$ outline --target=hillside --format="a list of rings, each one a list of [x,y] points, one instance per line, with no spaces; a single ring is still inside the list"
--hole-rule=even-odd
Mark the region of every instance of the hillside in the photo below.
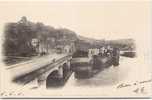
[[[75,41],[78,39],[76,33],[71,30],[64,28],[59,28],[57,29],[51,26],[44,25],[44,24],[40,22],[34,23],[30,21],[28,21],[26,17],[22,17],[18,22],[14,22],[6,23],[5,28],[4,34],[5,38],[5,40],[3,46],[4,47],[3,50],[5,56],[22,56],[20,57],[30,56],[34,55],[38,53],[35,48],[37,48],[40,43],[42,47],[48,49],[52,49],[54,48],[58,45],[65,45]],[[38,40],[34,47],[33,45],[32,42],[33,39],[37,39]]]
[[[116,47],[120,49],[121,50],[128,50],[132,51],[135,50],[135,41],[132,39],[124,39],[110,40],[98,40],[94,39],[81,36],[78,36],[79,41],[80,41],[82,42],[78,44],[81,45],[79,48],[84,48],[85,49],[93,47],[97,47],[98,48],[102,46],[109,45],[113,47]]]
[[[61,45],[68,45],[73,42],[74,44],[75,42],[76,49],[85,51],[86,50],[90,48],[99,48],[106,45],[109,45],[120,48],[122,50],[131,50],[135,49],[134,42],[132,39],[128,39],[110,40],[98,40],[78,35],[73,31],[69,29],[65,28],[55,28],[51,26],[45,25],[44,24],[40,22],[34,23],[30,21],[28,21],[26,17],[23,17],[17,22],[12,23],[12,22],[6,24],[4,33],[5,35],[4,49],[3,50],[5,56],[24,56],[31,56],[36,54],[37,52],[35,48],[39,45],[38,44],[34,46],[31,43],[33,39],[37,39],[40,44],[43,45],[44,48],[49,49],[54,49],[56,46]]]
[[[133,51],[136,49],[135,45],[135,41],[132,39],[120,39],[116,40],[111,40],[107,41],[107,44],[112,45],[116,47],[120,48],[120,50],[124,50]]]

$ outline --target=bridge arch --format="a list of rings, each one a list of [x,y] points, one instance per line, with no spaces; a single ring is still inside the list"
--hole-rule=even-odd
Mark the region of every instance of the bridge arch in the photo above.
[[[59,70],[55,70],[49,74],[46,79],[46,88],[58,86],[60,83],[61,85],[61,78],[60,80]]]
[[[67,78],[68,75],[70,71],[70,67],[66,61],[65,63],[64,63],[58,67],[59,68],[52,71],[52,72],[47,75],[46,80],[46,88],[53,87],[63,86],[61,85],[65,83],[64,82]]]
[[[50,70],[48,70],[44,73],[38,77],[38,80],[41,80],[37,82],[41,84],[38,84],[43,87],[42,85],[45,85],[45,88],[54,87],[58,87],[64,85],[64,82],[67,80],[69,75],[71,71],[70,64],[70,60],[67,60],[63,62],[57,65],[57,66]]]

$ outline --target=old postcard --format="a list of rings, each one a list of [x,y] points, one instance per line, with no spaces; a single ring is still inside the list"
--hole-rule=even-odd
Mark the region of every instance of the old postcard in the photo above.
[[[0,66],[0,98],[150,98],[152,95],[152,74],[151,70],[152,60],[152,50],[151,46],[152,38],[152,22],[151,24],[152,16],[152,2],[148,1],[100,1],[34,1],[21,1],[23,2],[15,1],[0,1],[0,13],[1,11],[0,20],[0,47],[1,52],[0,59],[1,59]]]

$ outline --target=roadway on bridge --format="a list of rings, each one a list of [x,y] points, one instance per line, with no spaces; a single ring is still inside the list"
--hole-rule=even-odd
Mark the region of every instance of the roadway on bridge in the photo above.
[[[11,77],[14,78],[28,73],[36,70],[47,65],[52,63],[55,58],[55,61],[60,59],[68,55],[66,54],[52,54],[44,56],[36,57],[33,59],[29,61],[24,62],[9,66],[5,69],[9,70],[11,73]]]

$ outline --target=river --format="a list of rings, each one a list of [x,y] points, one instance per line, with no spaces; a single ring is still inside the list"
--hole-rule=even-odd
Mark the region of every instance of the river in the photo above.
[[[112,66],[103,70],[97,74],[93,77],[88,79],[76,79],[74,76],[74,72],[67,81],[64,86],[56,88],[50,88],[46,90],[42,91],[42,90],[43,89],[39,88],[32,90],[29,92],[36,93],[35,95],[39,95],[38,94],[45,96],[61,96],[59,97],[66,96],[71,97],[82,96],[86,97],[93,96],[105,97],[110,96],[120,96],[120,93],[122,97],[123,95],[127,96],[131,96],[131,95],[135,96],[136,94],[131,91],[133,91],[132,88],[117,89],[117,86],[122,83],[127,82],[135,82],[138,80],[145,80],[145,77],[142,77],[144,73],[144,75],[149,75],[145,73],[147,73],[147,70],[139,70],[142,69],[145,65],[146,64],[142,65],[143,62],[138,62],[140,61],[136,58],[129,58],[120,56],[120,65],[116,67]],[[32,92],[35,91],[36,89],[36,92]],[[30,95],[29,93],[28,97]],[[124,91],[125,89],[125,93]]]

